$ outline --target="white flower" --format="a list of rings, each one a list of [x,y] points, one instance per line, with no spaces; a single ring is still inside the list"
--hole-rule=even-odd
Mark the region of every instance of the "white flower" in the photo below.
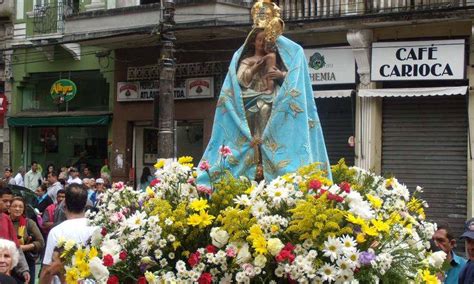
[[[341,236],[340,240],[342,244],[342,250],[344,251],[351,250],[355,250],[356,245],[356,241],[355,240],[352,236],[346,235],[342,237]]]
[[[126,223],[129,228],[133,230],[137,229],[145,225],[146,223],[146,213],[144,212],[137,211],[129,218],[125,220]]]
[[[268,212],[267,204],[266,202],[262,200],[259,200],[254,203],[253,203],[251,211],[252,215],[256,217],[262,216]]]
[[[243,195],[237,196],[233,201],[238,205],[242,205],[246,207],[250,206],[251,204],[251,202],[248,196],[244,194]]]
[[[103,255],[105,255],[110,254],[113,258],[115,263],[116,262],[119,260],[119,253],[121,252],[122,248],[119,243],[116,239],[105,239],[102,244],[101,249]]]
[[[324,256],[328,257],[333,261],[336,259],[341,249],[342,244],[340,242],[337,238],[329,237],[327,241],[324,242],[324,246],[323,253],[324,251]]]
[[[269,252],[274,256],[275,256],[280,253],[280,252],[284,246],[280,239],[276,238],[270,238],[267,242],[267,247]]]
[[[212,244],[218,248],[221,248],[226,245],[229,239],[229,234],[224,230],[223,230],[219,227],[215,227],[211,229],[210,236],[212,239]]]
[[[89,260],[89,266],[91,274],[93,275],[95,279],[101,282],[103,281],[107,281],[109,274],[108,268],[104,266],[102,260],[97,257],[95,257]]]
[[[174,259],[175,258],[175,254],[172,252],[171,251],[168,255],[169,259]]]
[[[256,258],[255,256],[254,263],[254,265],[261,268],[265,267],[267,260],[267,258],[263,255],[259,254]]]
[[[280,278],[283,277],[283,276],[285,272],[284,268],[282,266],[278,266],[275,270],[275,275]]]
[[[170,218],[166,218],[165,220],[165,224],[169,226],[170,226],[174,223],[173,222]]]
[[[446,254],[444,251],[439,251],[432,253],[428,258],[428,263],[432,266],[438,269],[440,269],[443,264],[445,260],[447,255]]]
[[[330,281],[328,282],[334,281],[336,276],[337,272],[334,266],[327,263],[325,263],[318,271],[321,276],[323,281]]]
[[[247,243],[244,243],[239,246],[236,247],[240,247],[237,254],[236,259],[236,263],[238,264],[242,264],[247,262],[250,260],[251,256],[249,249],[249,247]]]

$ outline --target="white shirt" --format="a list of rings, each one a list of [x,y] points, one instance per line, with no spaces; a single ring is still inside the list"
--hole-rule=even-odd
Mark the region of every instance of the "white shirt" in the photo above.
[[[24,186],[24,182],[23,177],[21,173],[16,173],[18,174],[14,177],[15,183],[16,185],[20,186]]]
[[[68,181],[67,179],[67,184],[78,183],[76,184],[81,184],[83,183],[81,179],[78,177],[74,178],[74,179],[71,177],[69,177]]]
[[[57,181],[49,187],[48,186],[47,192],[49,196],[50,196],[54,203],[57,203],[57,192],[62,189],[63,189],[63,187],[59,181]]]
[[[23,185],[33,191],[35,191],[40,184],[40,182],[38,181],[42,180],[42,176],[40,172],[38,171],[34,172],[31,170],[25,174],[24,181],[25,185]]]
[[[61,238],[68,240],[72,240],[78,243],[85,245],[90,238],[97,227],[87,226],[88,218],[77,218],[73,219],[67,220],[52,228],[48,235],[46,247],[44,256],[43,260],[43,264],[49,265],[52,261],[52,257],[54,249]]]

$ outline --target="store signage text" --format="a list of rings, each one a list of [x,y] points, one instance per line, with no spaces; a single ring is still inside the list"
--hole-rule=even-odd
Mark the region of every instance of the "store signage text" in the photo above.
[[[117,82],[117,101],[121,102],[138,101],[153,101],[154,97],[159,95],[159,90],[158,81],[145,81],[141,82]],[[186,90],[185,88],[175,88],[173,91],[175,100],[187,99]]]
[[[60,79],[53,83],[53,84],[50,91],[51,96],[55,101],[57,100],[60,102],[67,102],[71,100],[75,96],[77,92],[77,88],[74,82],[70,80],[66,79]]]
[[[354,55],[351,48],[347,47],[331,47],[327,48],[304,49],[304,50],[308,63],[309,74],[313,85],[338,84],[352,84],[356,82],[356,72]]]
[[[378,81],[405,80],[435,80],[464,79],[464,40],[447,40],[445,41],[401,42],[379,43],[374,43],[372,51],[372,81]]]

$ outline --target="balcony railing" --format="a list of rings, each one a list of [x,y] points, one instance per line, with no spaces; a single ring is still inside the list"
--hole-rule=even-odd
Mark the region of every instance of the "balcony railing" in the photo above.
[[[286,20],[297,20],[321,18],[330,18],[346,16],[378,14],[416,11],[431,10],[436,10],[474,5],[474,0],[277,0],[276,2],[282,10],[282,17]]]
[[[74,13],[78,8],[74,1],[57,1],[59,2],[42,5],[36,5],[34,8],[33,29],[34,35],[43,34],[49,34],[64,33],[64,21],[66,16]]]

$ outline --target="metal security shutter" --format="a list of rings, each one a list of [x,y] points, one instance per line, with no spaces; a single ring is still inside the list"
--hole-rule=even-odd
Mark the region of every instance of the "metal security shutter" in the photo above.
[[[354,165],[354,148],[349,146],[348,145],[348,138],[353,135],[352,107],[351,98],[323,98],[315,99],[322,128],[326,146],[330,162],[332,165],[337,163],[341,158],[345,158],[346,164],[349,165]]]
[[[386,175],[394,175],[401,182],[405,183],[412,192],[417,185],[424,187],[424,193],[420,196],[428,202],[427,218],[439,222],[448,222],[455,236],[462,234],[467,212],[467,129],[466,96],[438,96],[431,97],[383,98],[382,172]]]

